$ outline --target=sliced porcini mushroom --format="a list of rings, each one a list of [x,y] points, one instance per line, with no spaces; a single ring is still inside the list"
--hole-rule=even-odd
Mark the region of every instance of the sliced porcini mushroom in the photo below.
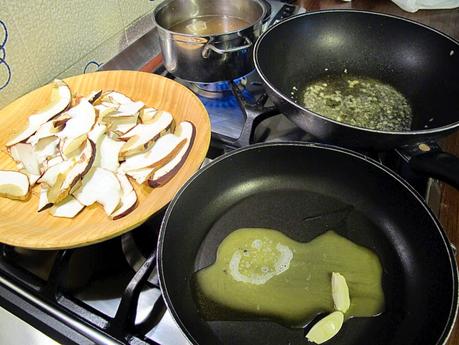
[[[133,116],[137,115],[140,110],[144,107],[144,103],[142,102],[138,101],[136,102],[129,103],[123,104],[121,104],[116,111],[107,113],[106,116],[113,117],[124,117]]]
[[[133,190],[134,189],[131,183],[126,175],[122,173],[117,173],[116,176],[118,179],[120,183],[121,189],[123,194],[127,194]]]
[[[115,91],[108,91],[101,96],[101,100],[102,102],[106,102],[118,105],[132,103],[134,101],[127,96],[119,92]]]
[[[47,197],[47,193],[48,189],[44,184],[40,185],[39,200],[38,205],[37,212],[40,212],[52,206],[52,203],[50,203]]]
[[[96,150],[95,145],[91,140],[87,140],[85,147],[81,152],[79,156],[71,160],[73,163],[70,169],[63,173],[58,173],[55,183],[50,187],[47,194],[48,200],[52,203],[58,203],[66,198],[74,189],[78,187],[87,172],[88,172],[92,165],[94,160]]]
[[[140,119],[143,124],[147,124],[151,122],[155,117],[156,113],[157,115],[158,110],[154,108],[145,108],[141,110],[139,114]]]
[[[122,192],[119,180],[113,172],[102,168],[94,167],[85,176],[79,189],[74,192],[73,195],[78,201],[84,205],[89,206],[96,202],[102,205],[107,215],[111,215],[120,204]]]
[[[121,205],[116,211],[111,214],[111,219],[116,220],[122,218],[130,213],[136,208],[137,204],[137,196],[135,190],[132,190],[132,191],[122,197],[121,201]]]
[[[136,126],[138,121],[137,116],[132,116],[128,117],[119,117],[113,118],[107,117],[104,119],[104,123],[106,123],[108,128],[110,132],[112,132],[118,136],[120,136],[124,134]]]
[[[113,112],[116,112],[118,108],[116,106],[109,104],[111,105],[103,104],[99,104],[94,106],[95,109],[97,114],[97,120],[98,122],[102,122],[107,115]]]
[[[154,188],[163,185],[173,178],[182,166],[186,160],[191,149],[194,141],[196,131],[194,125],[191,124],[192,128],[192,131],[189,137],[187,137],[187,142],[180,150],[175,157],[163,166],[158,169],[156,169],[149,175],[148,180],[148,185]]]
[[[82,135],[75,137],[63,139],[61,142],[61,147],[59,148],[62,156],[65,158],[67,158],[71,157],[71,154],[75,152],[78,149],[86,142],[87,138],[87,134],[82,134]]]
[[[42,139],[55,136],[56,134],[57,133],[63,129],[65,125],[65,121],[61,121],[53,120],[45,123],[41,125],[38,129],[35,134],[28,138],[26,142],[35,145]]]
[[[12,157],[17,163],[21,163],[24,169],[29,173],[33,175],[41,175],[40,169],[40,165],[37,156],[34,150],[32,145],[27,143],[18,143],[8,148],[9,152]]]
[[[117,171],[117,170],[120,165],[118,158],[121,149],[125,142],[114,140],[107,136],[103,136],[98,150],[97,161],[95,162],[96,166],[109,170],[113,171]]]
[[[145,144],[157,139],[163,131],[166,131],[173,124],[173,118],[171,114],[167,112],[158,112],[154,119],[147,124],[139,124],[119,138],[122,140],[128,139],[121,149],[120,156],[122,157],[145,151]]]
[[[44,162],[50,159],[55,158],[59,154],[58,150],[58,146],[60,139],[54,136],[52,137],[48,137],[40,139],[33,147],[35,154],[40,165],[43,165]]]
[[[96,124],[93,129],[88,135],[92,141],[96,143],[96,154],[95,159],[93,165],[95,167],[101,167],[112,171],[116,171],[119,166],[118,155],[119,157],[119,152],[124,143],[112,139],[105,135],[106,131],[106,126],[100,124]]]
[[[85,206],[83,205],[71,195],[69,195],[62,201],[58,204],[54,204],[49,210],[51,214],[56,217],[70,218],[74,218]]]
[[[98,99],[102,96],[102,90],[93,90],[89,95],[85,97],[88,101],[89,102],[92,104],[96,103]]]
[[[66,115],[70,116],[65,125],[64,129],[57,134],[61,138],[75,138],[88,133],[92,128],[95,122],[96,117],[94,108],[86,99],[82,99],[80,103],[76,106],[70,109],[66,113]]]
[[[45,171],[56,165],[61,163],[62,161],[63,163],[63,159],[60,155],[49,159],[42,163],[43,167],[44,167]]]
[[[66,109],[69,105],[71,101],[71,92],[67,84],[60,80],[55,80],[51,92],[50,102],[47,106],[28,118],[28,125],[26,129],[20,133],[14,138],[7,142],[6,146],[8,147],[23,141],[27,139],[37,131],[40,126]]]
[[[143,168],[135,170],[130,170],[126,172],[127,175],[133,178],[138,184],[142,184],[147,181],[156,169],[157,168],[146,167],[148,168]]]
[[[71,160],[62,160],[62,158],[61,157],[61,162],[49,167],[48,168],[45,172],[38,180],[38,182],[44,184],[49,187],[53,186],[56,182],[59,175],[65,175],[72,167],[75,163]]]
[[[118,173],[117,176],[121,186],[122,194],[120,203],[117,209],[110,215],[113,220],[119,219],[127,215],[132,212],[135,208],[137,204],[137,195],[130,182],[126,175]]]
[[[184,121],[178,125],[174,134],[167,134],[159,138],[151,148],[146,152],[127,157],[125,161],[121,164],[120,169],[125,172],[132,170],[137,170],[148,167],[155,168],[159,168],[176,156],[176,155],[192,136],[194,131],[194,127],[189,121]]]
[[[24,200],[28,198],[30,189],[29,181],[28,177],[24,174],[20,172],[14,171],[0,170],[0,197],[5,197],[10,199],[19,200]]]

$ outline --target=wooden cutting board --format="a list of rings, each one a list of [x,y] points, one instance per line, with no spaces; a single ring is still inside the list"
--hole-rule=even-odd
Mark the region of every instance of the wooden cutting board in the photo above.
[[[173,115],[176,123],[185,120],[191,121],[196,126],[196,136],[191,150],[185,162],[173,179],[163,186],[154,189],[131,180],[139,198],[137,208],[130,214],[118,220],[111,220],[105,213],[101,205],[97,204],[87,207],[73,219],[57,218],[50,215],[47,210],[37,213],[39,185],[33,188],[31,198],[26,201],[18,201],[0,197],[0,242],[15,246],[34,249],[59,249],[83,246],[103,241],[120,235],[140,225],[169,202],[184,183],[199,168],[205,157],[209,146],[211,133],[209,116],[205,108],[198,98],[187,88],[172,80],[149,73],[129,71],[106,71],[72,77],[64,80],[69,86],[73,95],[86,95],[96,89],[115,90],[123,93],[135,100],[142,101],[148,106],[168,111]],[[28,116],[48,104],[52,86],[46,85],[18,99],[0,111],[0,169],[16,170],[16,165],[7,152],[5,145],[7,141],[26,127]]]

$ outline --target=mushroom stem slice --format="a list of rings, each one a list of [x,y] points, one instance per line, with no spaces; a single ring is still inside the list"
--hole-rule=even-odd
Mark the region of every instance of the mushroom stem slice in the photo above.
[[[23,141],[27,139],[37,131],[42,124],[43,124],[66,109],[69,105],[72,98],[70,89],[62,80],[55,80],[51,92],[51,99],[49,104],[38,112],[28,117],[28,127],[14,138],[7,142],[6,146],[8,147]]]
[[[24,174],[16,171],[0,170],[0,197],[5,197],[10,199],[21,200],[25,200],[29,195],[29,181],[28,177]]]

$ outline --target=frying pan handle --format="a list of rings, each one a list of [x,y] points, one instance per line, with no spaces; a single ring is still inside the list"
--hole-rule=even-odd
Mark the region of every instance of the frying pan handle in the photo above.
[[[436,178],[449,184],[459,190],[459,158],[446,152],[434,150],[419,154],[414,156],[409,160],[409,164],[413,171],[425,175]]]

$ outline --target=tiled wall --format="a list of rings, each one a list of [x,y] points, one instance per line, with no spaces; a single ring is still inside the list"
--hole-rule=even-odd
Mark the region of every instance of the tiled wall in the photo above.
[[[129,44],[136,40],[153,27],[152,11],[161,0],[16,0],[0,0],[0,108],[27,92],[47,83],[56,77],[63,78],[95,70],[102,64],[110,59]]]

